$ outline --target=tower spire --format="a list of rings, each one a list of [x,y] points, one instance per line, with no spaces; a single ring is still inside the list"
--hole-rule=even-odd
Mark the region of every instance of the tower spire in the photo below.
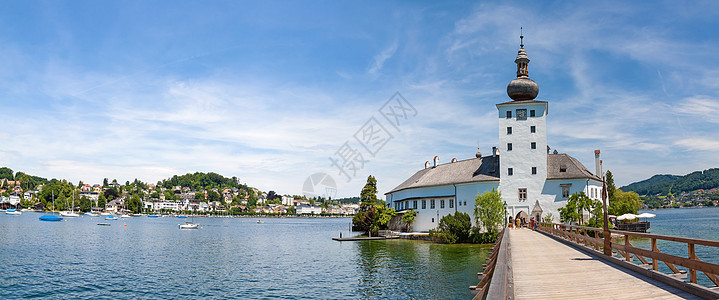
[[[517,66],[516,73],[517,78],[511,81],[507,88],[508,95],[514,100],[533,100],[538,95],[539,89],[538,85],[533,80],[529,79],[528,70],[528,64],[530,60],[527,55],[526,51],[523,47],[523,28],[520,26],[520,46],[515,62]]]

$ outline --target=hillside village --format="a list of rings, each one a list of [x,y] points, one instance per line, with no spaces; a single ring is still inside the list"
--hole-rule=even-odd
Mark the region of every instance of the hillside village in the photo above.
[[[314,198],[298,195],[279,195],[272,191],[264,192],[240,183],[237,178],[226,178],[214,173],[199,173],[176,176],[155,184],[142,182],[137,180],[123,184],[105,179],[103,184],[80,183],[75,185],[66,181],[53,179],[48,181],[43,178],[15,174],[16,180],[1,177],[3,173],[0,169],[0,209],[19,208],[41,211],[48,210],[69,210],[112,214],[155,213],[212,214],[220,215],[241,214],[283,215],[354,215],[359,208],[359,204],[347,203],[318,197]]]

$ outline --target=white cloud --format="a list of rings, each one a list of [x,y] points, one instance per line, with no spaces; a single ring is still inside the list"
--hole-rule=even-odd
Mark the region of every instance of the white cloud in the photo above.
[[[369,74],[375,74],[383,68],[385,62],[394,55],[398,47],[398,43],[395,39],[392,44],[383,50],[378,54],[374,56],[374,61],[369,70],[368,71]]]

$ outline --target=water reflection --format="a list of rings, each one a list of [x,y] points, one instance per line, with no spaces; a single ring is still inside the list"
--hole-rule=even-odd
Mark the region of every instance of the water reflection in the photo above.
[[[453,245],[435,244],[427,242],[404,240],[387,240],[383,241],[364,241],[356,243],[358,255],[356,259],[359,276],[356,292],[364,297],[371,298],[383,297],[396,298],[458,299],[472,298],[467,286],[477,284],[476,272],[481,271],[481,264],[488,256],[490,246],[484,245]]]

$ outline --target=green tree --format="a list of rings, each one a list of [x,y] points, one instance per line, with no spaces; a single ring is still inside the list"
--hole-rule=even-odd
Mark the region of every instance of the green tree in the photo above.
[[[211,190],[209,191],[208,192],[208,200],[209,202],[220,201],[221,199],[220,194],[216,192]]]
[[[478,194],[475,198],[474,218],[476,226],[475,234],[486,233],[486,237],[482,238],[483,241],[489,240],[490,241],[495,240],[499,233],[503,225],[504,217],[504,205],[499,191],[492,189],[491,191],[487,191],[482,194]]]
[[[378,199],[376,193],[377,195],[376,179],[371,175],[370,175],[360,194],[361,198],[360,210],[353,218],[353,224],[356,229],[372,235],[377,235],[378,231],[382,229],[386,229],[389,222],[392,216],[396,215],[396,211],[392,208],[386,207],[385,201]]]
[[[128,200],[127,205],[128,210],[132,211],[134,213],[140,213],[142,208],[142,201],[139,195],[135,194]]]
[[[609,202],[609,214],[615,215],[617,216],[628,213],[636,214],[641,207],[641,202],[639,196],[636,192],[624,192],[620,189],[617,189],[614,193],[614,199]]]
[[[107,202],[107,200],[103,193],[100,193],[99,197],[98,198],[97,207],[102,208],[104,208]]]
[[[407,232],[411,231],[412,224],[413,224],[416,218],[417,212],[417,211],[413,209],[409,209],[411,210],[408,210],[402,215],[401,220],[405,225],[406,223],[405,231]]]
[[[614,198],[614,194],[617,189],[615,185],[612,172],[608,170],[606,173],[605,179],[607,192],[608,201],[611,202]]]
[[[103,187],[107,187],[109,185],[108,178],[104,178],[103,181]]]
[[[595,225],[603,219],[602,206],[600,201],[591,199],[583,192],[575,193],[570,196],[565,206],[558,209],[560,214],[561,221],[567,223],[575,222],[581,225],[584,224],[584,212],[588,212],[589,216],[588,225],[590,226]]]
[[[465,242],[469,240],[470,232],[472,226],[470,216],[467,214],[459,211],[452,214],[442,217],[437,228],[430,230],[430,238],[439,242],[451,244]]]
[[[80,196],[79,206],[80,210],[86,212],[91,211],[91,208],[92,204],[90,200],[87,197],[83,196],[81,198]]]

